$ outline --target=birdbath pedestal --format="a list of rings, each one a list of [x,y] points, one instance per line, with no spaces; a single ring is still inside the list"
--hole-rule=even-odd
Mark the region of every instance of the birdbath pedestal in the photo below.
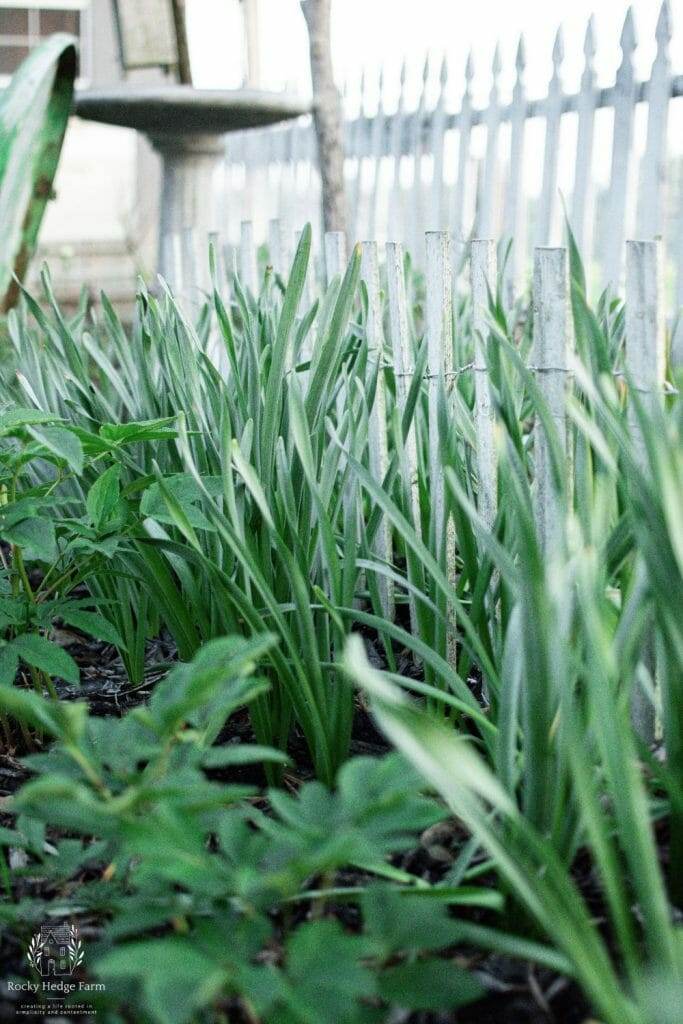
[[[178,85],[142,89],[122,88],[82,92],[75,99],[75,111],[81,118],[135,129],[145,134],[161,157],[163,177],[159,227],[158,270],[168,280],[173,281],[172,239],[187,228],[193,228],[202,241],[219,228],[220,177],[224,164],[225,148],[224,135],[233,131],[266,126],[302,115],[311,108],[294,96],[257,90],[201,90],[188,86]]]

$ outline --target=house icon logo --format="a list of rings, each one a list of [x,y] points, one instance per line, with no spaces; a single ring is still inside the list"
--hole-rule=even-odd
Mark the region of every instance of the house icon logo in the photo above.
[[[82,963],[84,956],[83,945],[80,939],[78,929],[75,925],[47,923],[42,925],[40,930],[32,938],[27,951],[27,961],[44,978],[70,977]]]

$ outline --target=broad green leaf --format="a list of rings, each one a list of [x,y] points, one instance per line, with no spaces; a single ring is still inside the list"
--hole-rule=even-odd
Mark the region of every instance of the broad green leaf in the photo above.
[[[33,426],[29,428],[29,433],[46,448],[60,458],[64,460],[77,475],[83,471],[83,449],[80,441],[73,431],[60,426],[43,426],[37,427]]]
[[[151,1019],[162,1024],[181,1024],[196,1019],[197,1012],[213,1000],[226,980],[224,969],[203,954],[190,939],[159,937],[153,940],[124,944],[107,953],[96,964],[97,975],[105,979],[132,978],[140,982],[144,992],[146,1008]]]
[[[121,468],[118,464],[114,464],[104,471],[88,492],[86,500],[86,508],[91,522],[96,529],[102,528],[113,517],[118,505],[120,489],[120,478]]]
[[[305,923],[296,930],[288,943],[286,969],[291,986],[290,999],[293,1008],[303,1013],[306,1020],[317,1020],[321,1024],[341,1024],[355,1020],[355,1001],[376,995],[376,979],[362,960],[367,949],[367,942],[361,937],[346,934],[337,921],[329,919]]]
[[[41,635],[27,633],[16,637],[12,642],[12,647],[26,663],[52,676],[60,676],[66,681],[77,685],[80,681],[80,673],[78,667],[72,657],[61,647]]]
[[[102,615],[96,612],[85,610],[68,608],[61,611],[61,617],[64,622],[81,630],[87,634],[95,638],[111,644],[125,650],[126,646],[117,628]]]
[[[0,648],[0,686],[8,686],[13,683],[17,672],[19,658],[18,653],[10,642]]]
[[[30,425],[52,423],[61,419],[60,417],[53,415],[34,409],[14,406],[0,412],[0,436],[6,435],[19,429]]]
[[[379,974],[378,985],[380,996],[390,1004],[407,1009],[443,1011],[466,1005],[485,995],[485,990],[480,981],[453,962],[445,959],[429,959],[410,962],[387,968]]]
[[[53,522],[40,516],[29,519],[24,519],[7,526],[0,525],[0,537],[7,542],[21,548],[25,560],[32,561],[52,562],[57,556],[55,530]]]
[[[100,428],[100,436],[106,441],[118,445],[159,440],[171,440],[177,436],[177,430],[171,425],[175,423],[175,417],[168,417],[159,419],[123,424],[111,423],[103,424]]]

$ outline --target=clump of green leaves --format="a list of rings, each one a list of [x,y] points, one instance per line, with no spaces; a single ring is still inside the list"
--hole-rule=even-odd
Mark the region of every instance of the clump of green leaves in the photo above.
[[[398,756],[352,759],[340,772],[334,792],[313,781],[294,794],[272,789],[265,805],[253,801],[259,790],[220,776],[250,764],[285,760],[280,752],[244,743],[215,745],[231,713],[260,696],[268,684],[256,671],[274,640],[266,637],[253,641],[230,637],[206,644],[191,664],[176,666],[156,688],[149,703],[118,719],[97,719],[81,703],[52,703],[31,692],[0,687],[0,706],[53,734],[52,749],[23,759],[36,776],[13,799],[16,827],[0,832],[0,845],[25,849],[27,863],[4,874],[6,894],[0,905],[0,920],[26,932],[45,916],[77,917],[83,913],[107,918],[98,941],[89,945],[89,971],[107,982],[107,999],[140,1019],[175,1024],[197,1019],[199,1011],[233,1005],[259,1021],[329,1024],[388,1020],[389,1007],[424,1008],[462,1005],[482,994],[480,983],[438,954],[462,939],[459,923],[447,914],[446,904],[478,901],[468,887],[436,888],[392,866],[387,858],[415,844],[418,832],[443,818],[444,808],[423,793],[416,776]],[[47,876],[59,894],[54,900],[8,900],[15,881]],[[328,899],[360,901],[362,926],[351,933],[325,911]],[[336,871],[355,864],[359,887],[334,886]],[[86,868],[90,879],[74,889],[70,879]],[[481,890],[481,905],[496,905],[493,895]],[[302,920],[298,906],[312,908]]]
[[[115,627],[102,615],[94,596],[71,596],[88,572],[87,558],[78,549],[75,531],[64,514],[63,483],[84,473],[85,455],[77,433],[53,415],[13,405],[0,414],[0,686],[12,686],[20,664],[26,666],[36,692],[48,691],[56,699],[53,677],[57,676],[72,684],[79,683],[79,669],[71,656],[50,635],[56,620],[79,629],[99,639],[123,648],[124,643]],[[6,741],[12,742],[8,720],[3,720]]]

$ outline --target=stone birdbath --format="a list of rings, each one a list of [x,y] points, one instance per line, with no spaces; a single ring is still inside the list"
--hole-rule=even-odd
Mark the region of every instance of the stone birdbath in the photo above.
[[[229,132],[270,125],[308,113],[311,107],[299,98],[280,93],[249,89],[229,90],[201,90],[188,85],[141,88],[121,88],[81,92],[75,99],[75,112],[81,118],[135,129],[144,133],[162,158],[163,178],[159,229],[158,270],[167,280],[173,281],[172,237],[188,228],[193,228],[202,241],[217,228],[217,182],[224,162],[225,144],[223,136]]]

